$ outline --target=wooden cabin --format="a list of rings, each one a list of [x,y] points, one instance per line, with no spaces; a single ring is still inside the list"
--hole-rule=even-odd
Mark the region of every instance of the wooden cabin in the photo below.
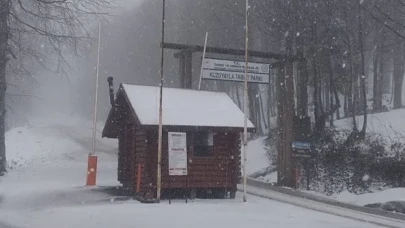
[[[244,116],[242,112],[226,93],[170,88],[163,88],[163,130],[162,153],[162,174],[161,185],[163,194],[169,189],[188,190],[192,196],[199,192],[227,192],[233,198],[239,182],[241,158],[241,132],[243,132]],[[102,133],[103,137],[112,138],[117,138],[119,142],[118,169],[118,180],[125,187],[130,188],[144,198],[151,199],[156,198],[158,134],[159,87],[121,84],[115,97],[111,94],[112,107]],[[168,132],[181,132],[186,133],[187,163],[187,175],[181,175],[169,176],[168,157]],[[253,124],[248,120],[248,132],[255,132]]]

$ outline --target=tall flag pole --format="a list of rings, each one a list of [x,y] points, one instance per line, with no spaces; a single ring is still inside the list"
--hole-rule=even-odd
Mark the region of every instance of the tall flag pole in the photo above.
[[[247,158],[247,122],[248,100],[248,40],[248,13],[249,5],[248,0],[246,0],[246,12],[245,19],[246,17],[245,32],[245,67],[244,88],[244,123],[243,144],[243,155],[244,159],[243,164],[243,202],[247,202],[247,176],[246,172]]]
[[[96,145],[96,137],[97,115],[97,108],[98,98],[99,76],[100,59],[101,39],[101,23],[100,21],[98,28],[98,41],[97,58],[96,75],[95,96],[94,100],[93,121],[93,133],[92,146],[92,150],[89,154],[88,159],[88,167],[86,181],[86,186],[93,186],[96,184],[97,162],[97,156],[95,155]]]
[[[159,119],[158,140],[158,153],[157,180],[157,200],[160,201],[161,191],[161,171],[162,149],[162,136],[163,132],[162,127],[162,102],[164,74],[163,75],[164,59],[164,39],[165,17],[165,0],[163,0],[162,19],[162,28],[161,49],[161,56],[160,77],[160,88],[159,109]]]

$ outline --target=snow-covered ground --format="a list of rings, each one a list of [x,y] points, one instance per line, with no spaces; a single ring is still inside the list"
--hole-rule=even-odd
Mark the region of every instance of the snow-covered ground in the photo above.
[[[383,137],[388,140],[401,141],[405,141],[405,109],[399,109],[395,110],[391,110],[387,112],[372,114],[368,114],[367,132],[380,134]],[[352,121],[353,120],[350,118],[335,121],[335,125],[340,129],[344,129],[348,130],[352,129]],[[356,121],[360,130],[363,124],[363,116],[357,116]]]
[[[389,189],[377,192],[358,195],[351,193],[347,191],[344,191],[338,194],[330,196],[330,198],[343,202],[357,205],[362,206],[369,204],[379,203],[383,203],[391,201],[404,201],[405,203],[405,188],[391,188],[393,189]],[[310,191],[305,191],[314,194],[318,194]]]
[[[277,171],[270,173],[263,176],[258,177],[257,180],[258,180],[265,183],[273,183],[271,184],[277,183]]]
[[[42,228],[59,227],[86,227],[91,228],[114,227],[158,227],[162,226],[175,227],[270,227],[334,227],[338,228],[353,227],[378,227],[373,225],[352,220],[258,197],[250,196],[247,203],[243,203],[239,194],[235,200],[196,200],[187,204],[183,201],[176,201],[170,206],[165,200],[160,204],[147,205],[132,201],[114,201],[106,194],[84,187],[87,162],[87,154],[91,147],[91,124],[77,119],[73,121],[68,118],[33,121],[31,127],[23,127],[11,130],[7,135],[7,146],[9,158],[13,160],[13,170],[0,180],[0,227]],[[117,142],[112,140],[97,139],[98,167],[98,185],[119,185],[116,181],[116,154]],[[261,154],[250,154],[251,159],[266,160]],[[253,163],[251,171],[265,165],[264,161],[260,163]],[[259,142],[252,141],[250,149],[255,148],[254,144]]]
[[[32,213],[34,218],[30,223],[31,227],[59,227],[61,228],[76,227],[159,227],[163,226],[170,227],[193,227],[197,228],[210,227],[270,227],[310,227],[314,228],[327,227],[345,228],[354,227],[378,227],[369,224],[361,223],[355,221],[313,211],[256,197],[249,197],[249,203],[243,204],[240,199],[227,201],[221,200],[198,200],[187,204],[183,201],[174,202],[171,206],[166,201],[159,205],[147,205],[134,202],[128,202],[115,204],[111,203],[102,205],[98,205],[52,208]]]
[[[247,157],[248,159],[246,167],[247,175],[253,174],[253,173],[268,167],[269,165],[269,160],[266,154],[265,143],[264,144],[265,137],[259,137],[259,138],[249,141],[248,143],[247,150],[248,148]],[[243,152],[242,154],[242,162],[243,160]]]

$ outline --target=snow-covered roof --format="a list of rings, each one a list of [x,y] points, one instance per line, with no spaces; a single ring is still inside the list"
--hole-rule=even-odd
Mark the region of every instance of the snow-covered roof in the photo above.
[[[172,88],[163,88],[163,125],[176,126],[190,126],[213,127],[221,127],[244,128],[244,114],[226,93]],[[121,84],[135,113],[142,125],[158,125],[159,103],[159,87]],[[248,119],[248,128],[254,128],[254,126]]]

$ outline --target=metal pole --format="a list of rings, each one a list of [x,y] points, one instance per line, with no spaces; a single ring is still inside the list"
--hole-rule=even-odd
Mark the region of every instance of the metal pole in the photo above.
[[[200,90],[202,81],[203,67],[204,62],[206,53],[207,42],[208,36],[208,32],[206,32],[205,41],[203,54],[201,66],[200,75],[199,81],[198,90]]]
[[[169,190],[169,204],[171,204],[171,179],[170,181],[171,178],[169,174],[168,184]]]
[[[93,155],[95,154],[96,146],[96,134],[97,114],[97,110],[98,96],[99,78],[99,74],[100,56],[101,36],[101,22],[99,23],[98,34],[98,46],[97,57],[96,76],[96,85],[94,103],[93,123],[93,135],[92,150],[91,155]]]
[[[187,195],[188,189],[188,175],[186,175],[186,196],[185,194],[186,205],[188,202],[188,193]]]
[[[248,108],[247,110],[248,104],[248,52],[248,9],[249,7],[248,0],[246,0],[246,11],[245,38],[245,68],[244,89],[244,124],[243,145],[243,153],[244,157],[243,168],[243,202],[247,202],[247,176],[246,172],[247,158],[247,114]]]
[[[162,149],[162,132],[163,134],[162,125],[162,104],[163,82],[164,78],[163,74],[164,60],[164,50],[163,46],[164,42],[164,38],[165,18],[165,0],[163,0],[162,19],[162,36],[161,41],[162,39],[161,52],[161,56],[160,77],[160,88],[159,109],[159,119],[158,140],[158,150],[157,181],[157,200],[160,201],[161,189],[161,171]]]

